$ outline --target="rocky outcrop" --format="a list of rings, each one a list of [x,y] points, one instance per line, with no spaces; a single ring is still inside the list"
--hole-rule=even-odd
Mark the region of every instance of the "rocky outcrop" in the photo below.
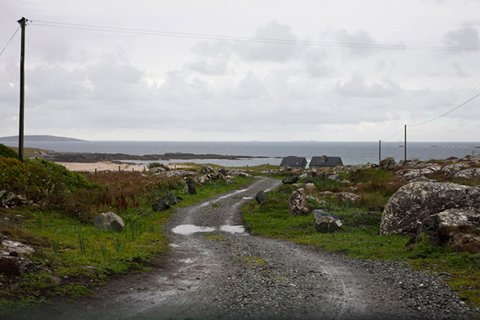
[[[415,182],[406,185],[399,189],[390,199],[385,207],[380,226],[380,234],[397,234],[412,235],[416,234],[426,218],[430,216],[444,211],[448,209],[464,209],[468,211],[479,212],[480,208],[480,187],[471,187],[450,183],[424,182]]]
[[[33,201],[27,199],[24,195],[18,194],[13,193],[6,190],[0,190],[0,207],[7,208],[11,208],[19,206],[26,206],[33,205]]]
[[[469,167],[469,165],[465,163],[455,163],[453,164],[447,165],[442,168],[441,171],[444,174],[449,175],[453,175],[458,172]]]
[[[303,188],[301,188],[293,192],[289,200],[289,209],[290,215],[296,216],[299,215],[305,215],[309,214],[310,211],[307,205],[307,202],[305,193]]]
[[[389,158],[382,159],[379,164],[381,168],[387,170],[391,170],[395,169],[396,163],[395,164],[395,159],[392,157],[387,157]]]
[[[312,212],[312,214],[315,226],[317,232],[324,233],[331,233],[342,227],[342,223],[338,217],[338,216],[332,213],[328,213],[317,209]]]
[[[95,228],[105,230],[117,231],[121,231],[125,228],[122,218],[117,215],[113,212],[108,212],[106,213],[102,213],[95,217]]]
[[[472,179],[476,179],[480,178],[480,168],[469,168],[460,171],[454,174],[454,178]]]

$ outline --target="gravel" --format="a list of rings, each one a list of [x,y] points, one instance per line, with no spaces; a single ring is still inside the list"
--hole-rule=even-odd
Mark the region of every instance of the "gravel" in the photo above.
[[[261,178],[247,188],[213,198],[191,207],[180,209],[166,226],[166,230],[172,242],[171,254],[159,270],[121,279],[98,291],[93,297],[80,301],[73,305],[52,307],[36,312],[36,318],[29,314],[29,319],[40,319],[47,314],[49,319],[68,317],[72,319],[314,319],[472,319],[478,317],[478,310],[471,308],[445,285],[441,283],[442,275],[433,275],[411,270],[400,262],[355,259],[284,241],[249,235],[242,231],[242,221],[237,209],[245,202],[254,198],[258,191],[273,189],[281,183],[276,179]],[[179,226],[183,226],[181,235],[170,231]]]

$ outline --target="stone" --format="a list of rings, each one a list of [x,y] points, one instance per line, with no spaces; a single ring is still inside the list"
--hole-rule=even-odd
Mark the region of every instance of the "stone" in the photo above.
[[[440,166],[432,166],[425,168],[408,170],[403,172],[403,177],[408,180],[412,180],[423,176],[432,174],[436,172],[440,171]]]
[[[95,217],[95,228],[105,230],[118,231],[122,231],[124,228],[124,223],[121,217],[117,215],[113,212],[109,212],[105,213],[102,213]]]
[[[307,202],[305,193],[303,188],[301,188],[293,192],[289,200],[289,209],[290,215],[307,215],[310,211],[307,205]]]
[[[256,194],[255,199],[256,200],[258,204],[262,204],[264,202],[268,199],[268,197],[267,193],[262,190],[260,191]]]
[[[282,180],[283,185],[284,184],[292,184],[296,183],[299,179],[299,177],[297,176],[288,176],[286,177]]]
[[[315,226],[317,232],[324,233],[332,233],[342,227],[342,223],[338,217],[338,216],[332,213],[328,213],[318,209],[317,209],[312,212],[312,214]]]
[[[306,193],[309,194],[313,193],[316,188],[314,184],[315,183],[306,183],[304,188]]]
[[[380,227],[380,234],[394,234],[415,235],[425,219],[431,215],[450,209],[466,209],[477,212],[480,211],[480,187],[471,187],[450,183],[428,182],[414,182],[401,187],[389,200],[382,216]]]
[[[395,169],[396,163],[395,164],[395,159],[392,157],[387,157],[389,158],[382,159],[379,164],[381,168],[387,170],[391,170]]]
[[[194,180],[192,178],[188,177],[185,180],[185,193],[191,195],[196,194],[196,190]]]
[[[5,257],[1,257],[3,258],[0,258],[0,274],[2,274],[6,276],[20,276],[21,274],[20,268],[19,268],[13,260]]]

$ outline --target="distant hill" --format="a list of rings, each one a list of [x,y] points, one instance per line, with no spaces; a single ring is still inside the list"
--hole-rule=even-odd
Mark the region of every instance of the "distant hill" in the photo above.
[[[83,140],[71,138],[46,135],[25,135],[24,137],[24,141],[31,141],[29,142],[38,141],[85,141]],[[18,141],[18,136],[10,136],[6,137],[0,137],[0,142],[3,141]]]

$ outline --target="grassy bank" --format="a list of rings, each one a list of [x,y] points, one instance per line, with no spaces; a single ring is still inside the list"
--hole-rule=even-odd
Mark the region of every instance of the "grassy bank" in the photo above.
[[[34,201],[33,205],[0,209],[0,231],[7,239],[30,245],[35,251],[30,254],[18,252],[19,258],[24,258],[27,265],[18,277],[0,273],[0,310],[29,303],[47,302],[58,297],[70,299],[89,293],[96,286],[101,285],[113,275],[122,273],[149,270],[161,263],[161,257],[168,253],[168,242],[163,233],[163,226],[174,213],[176,208],[188,206],[217,194],[232,190],[250,182],[249,178],[235,178],[236,184],[227,184],[223,179],[198,187],[195,195],[185,194],[183,180],[179,178],[132,172],[88,173],[73,173],[58,165],[44,160],[27,161],[22,164],[16,160],[0,157],[0,190],[6,190],[25,195]],[[126,228],[121,232],[99,230],[94,227],[94,218],[98,213],[112,211],[122,217]],[[151,205],[160,197],[168,193],[184,200],[166,211],[154,212]]]
[[[335,233],[324,234],[316,232],[312,216],[289,216],[288,199],[295,188],[291,185],[284,185],[277,190],[268,192],[269,199],[259,206],[254,200],[246,204],[242,209],[242,215],[252,234],[288,240],[301,244],[316,246],[328,251],[336,252],[357,258],[393,260],[402,261],[414,268],[436,273],[449,274],[447,282],[462,298],[480,308],[480,255],[454,252],[446,248],[431,246],[425,236],[422,242],[410,247],[405,246],[410,237],[395,235],[379,235],[379,228],[382,212],[373,210],[386,204],[391,195],[406,182],[400,180],[390,171],[373,169],[344,173],[342,178],[348,179],[352,183],[343,184],[322,178],[307,179],[316,186],[308,202],[309,206],[337,214],[343,223],[343,228]],[[349,190],[355,184],[356,192],[363,197],[355,203],[334,197],[315,201],[324,190],[337,192]],[[300,179],[300,183],[307,182]]]

